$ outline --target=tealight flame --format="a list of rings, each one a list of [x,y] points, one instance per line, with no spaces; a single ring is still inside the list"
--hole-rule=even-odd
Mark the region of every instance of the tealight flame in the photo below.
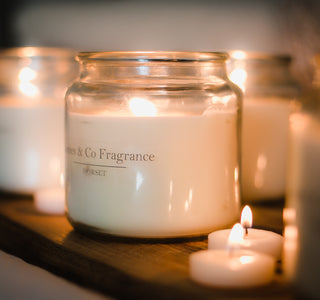
[[[129,106],[132,112],[135,116],[156,116],[157,112],[157,110],[154,104],[146,99],[135,97],[136,98],[132,98],[129,102]]]
[[[247,229],[250,227],[252,227],[252,221],[253,217],[252,216],[252,212],[249,206],[247,204],[243,209],[241,215],[241,223],[244,228],[245,228],[246,232],[247,235],[248,231]]]
[[[241,224],[240,223],[236,223],[231,230],[231,231],[228,238],[228,246],[229,250],[239,247],[243,240],[244,234],[244,230]]]

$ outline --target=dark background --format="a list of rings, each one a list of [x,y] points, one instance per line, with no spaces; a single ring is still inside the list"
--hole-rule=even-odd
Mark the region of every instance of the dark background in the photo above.
[[[299,81],[307,86],[312,80],[313,69],[311,59],[320,49],[320,1],[314,0],[271,0],[267,1],[247,0],[243,1],[237,0],[213,1],[203,0],[167,1],[121,0],[117,1],[109,0],[0,0],[0,48],[19,46],[51,46],[75,48],[80,51],[109,50],[187,50],[216,51],[236,49],[277,53],[288,53],[294,57],[293,71]]]

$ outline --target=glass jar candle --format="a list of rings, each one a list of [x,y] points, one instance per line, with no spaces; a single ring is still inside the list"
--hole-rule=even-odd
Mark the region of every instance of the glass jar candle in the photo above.
[[[242,122],[241,171],[243,200],[247,202],[257,202],[284,199],[285,193],[288,129],[289,131],[289,118],[294,109],[299,91],[298,86],[291,76],[290,69],[291,59],[289,56],[275,55],[271,55],[259,53],[249,53],[241,51],[235,51],[230,53],[231,57],[228,66],[228,72],[230,79],[242,89],[244,94]]]
[[[67,93],[66,133],[67,137],[67,174],[66,181],[68,217],[76,229],[130,237],[162,238],[200,235],[231,224],[238,218],[239,201],[238,136],[240,104],[239,99],[240,92],[227,78],[225,64],[228,55],[221,53],[175,52],[98,52],[94,53],[79,53],[78,58],[81,70],[80,79],[71,86]]]
[[[293,284],[301,294],[301,299],[315,299],[319,298],[320,292],[319,280],[320,272],[320,261],[318,257],[320,244],[320,187],[319,183],[320,173],[320,54],[314,58],[315,74],[312,89],[305,92],[302,98],[302,109],[291,117],[290,124],[290,135],[288,169],[288,178],[286,204],[284,217],[285,229],[284,233],[285,240],[284,244],[283,263],[284,274]]]
[[[7,49],[0,51],[0,181],[0,190],[8,192],[30,194],[40,189],[60,186],[61,176],[64,171],[64,96],[67,88],[77,75],[77,66],[72,50],[52,48],[22,47]]]

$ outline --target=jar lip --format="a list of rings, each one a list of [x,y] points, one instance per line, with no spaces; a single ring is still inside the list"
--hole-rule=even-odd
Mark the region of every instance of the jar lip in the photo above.
[[[118,61],[145,62],[199,62],[222,61],[226,61],[229,57],[228,53],[224,52],[207,52],[185,51],[109,51],[102,51],[100,52],[79,52],[76,58],[80,61],[107,61],[114,62]]]
[[[68,48],[48,47],[32,47],[26,46],[28,47],[16,47],[8,48],[0,50],[0,59],[10,59],[33,58],[38,58],[51,60],[60,59],[75,59],[76,51],[72,49]]]
[[[288,63],[292,61],[292,59],[291,55],[283,53],[275,53],[259,52],[251,51],[235,50],[231,50],[233,51],[228,51],[230,59],[232,60],[247,61],[273,61],[278,63],[282,62],[284,63]]]

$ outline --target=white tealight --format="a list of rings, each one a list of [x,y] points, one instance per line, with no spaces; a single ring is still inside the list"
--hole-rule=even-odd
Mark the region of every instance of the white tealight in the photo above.
[[[194,253],[190,255],[190,273],[191,279],[198,283],[209,286],[224,288],[243,288],[254,287],[267,284],[273,280],[275,268],[275,261],[271,256],[251,251],[237,249],[234,254],[226,250],[205,250]]]
[[[252,212],[249,206],[247,204],[243,209],[241,215],[241,223],[245,230],[246,234],[243,235],[242,241],[238,248],[246,250],[250,250],[255,251],[273,256],[275,259],[279,260],[281,257],[283,242],[283,237],[276,233],[270,231],[257,229],[248,228],[252,226],[252,218],[253,220]],[[208,235],[208,249],[224,249],[227,247],[229,235],[230,235],[231,229],[222,230],[213,232]]]
[[[39,190],[34,193],[34,203],[37,210],[43,213],[57,215],[63,215],[65,211],[65,189],[63,188],[49,188],[45,189]]]
[[[283,237],[276,233],[265,230],[248,228],[248,234],[244,235],[243,241],[239,247],[240,249],[256,251],[262,253],[266,254],[271,255],[277,260],[281,258],[282,247],[283,243]],[[224,249],[227,247],[228,239],[231,229],[226,229],[213,232],[208,235],[208,249]]]

